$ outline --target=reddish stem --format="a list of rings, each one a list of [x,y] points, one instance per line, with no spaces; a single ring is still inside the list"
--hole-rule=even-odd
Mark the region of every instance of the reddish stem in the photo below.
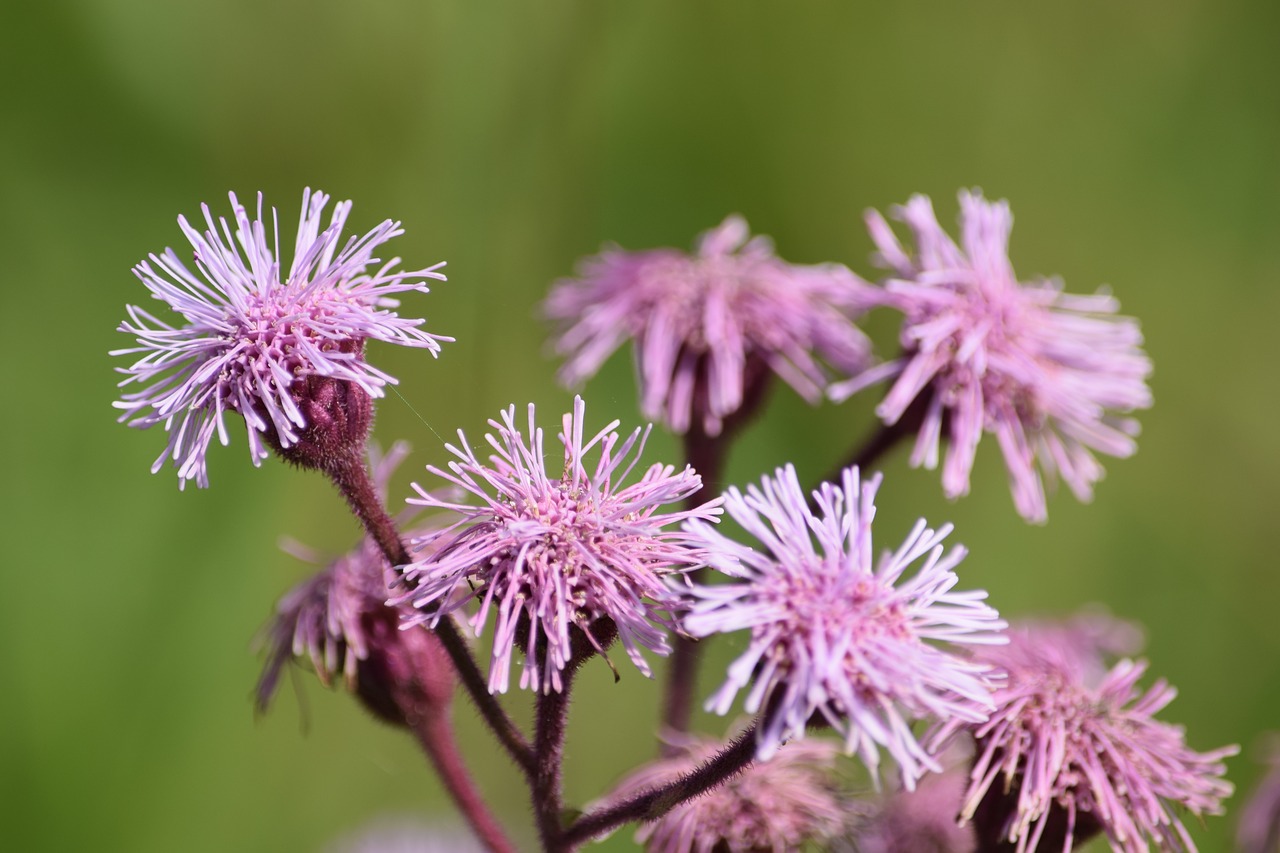
[[[686,732],[690,729],[700,652],[697,640],[678,634],[674,639],[664,692],[662,722],[664,729],[674,732]],[[686,499],[684,508],[692,510],[719,494],[728,443],[707,437],[699,425],[683,435],[686,461],[702,476],[702,487]],[[689,579],[695,583],[700,582],[707,571],[700,567],[689,574]]]
[[[918,433],[928,408],[929,400],[927,394],[922,394],[913,401],[899,419],[892,424],[881,423],[865,438],[861,444],[856,446],[839,466],[829,474],[824,482],[840,483],[842,474],[845,469],[856,466],[863,475],[903,439]],[[945,432],[946,423],[944,419],[943,427]]]
[[[562,838],[568,849],[601,835],[623,824],[635,821],[652,821],[662,816],[676,806],[708,791],[745,769],[755,758],[757,725],[753,725],[734,740],[723,750],[703,765],[664,786],[638,795],[583,816],[564,831]]]
[[[724,468],[732,441],[737,434],[760,410],[767,395],[772,374],[767,363],[756,354],[748,357],[744,370],[744,389],[742,403],[738,410],[724,418],[720,433],[716,436],[707,435],[703,408],[708,404],[706,364],[700,366],[694,397],[696,401],[689,428],[682,437],[686,461],[702,478],[702,487],[685,501],[685,508],[691,510],[714,498],[721,492]],[[693,638],[677,635],[674,640],[664,691],[662,724],[665,729],[675,732],[688,732],[691,722],[701,649]],[[706,569],[698,569],[688,575],[692,582],[700,582]]]
[[[572,850],[574,846],[566,842],[561,824],[562,804],[562,770],[564,745],[567,726],[569,699],[568,695],[575,670],[569,667],[564,673],[563,692],[552,691],[538,695],[536,711],[535,751],[537,765],[532,794],[534,811],[544,851],[555,853]]]
[[[419,742],[449,794],[486,849],[495,853],[513,853],[516,849],[507,837],[489,810],[466,768],[458,747],[447,709],[437,709],[409,722]]]

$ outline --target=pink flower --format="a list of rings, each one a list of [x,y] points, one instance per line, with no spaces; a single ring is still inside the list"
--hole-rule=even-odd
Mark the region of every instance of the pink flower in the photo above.
[[[925,413],[910,463],[936,468],[944,430],[949,441],[943,471],[944,492],[951,498],[966,494],[977,447],[983,431],[994,434],[1005,458],[1016,508],[1027,520],[1044,521],[1047,515],[1042,477],[1061,477],[1081,501],[1091,500],[1093,484],[1104,474],[1094,452],[1125,458],[1135,451],[1136,420],[1116,414],[1149,407],[1152,399],[1145,381],[1151,370],[1136,321],[1114,316],[1119,304],[1109,295],[1076,296],[1063,293],[1060,281],[1018,282],[1006,252],[1012,221],[1007,202],[989,203],[978,194],[961,193],[961,247],[940,228],[928,197],[915,196],[895,213],[913,233],[918,251],[910,257],[879,213],[869,212],[866,219],[881,260],[894,274],[885,285],[891,300],[905,315],[901,335],[905,355],[897,364],[832,387],[831,396],[840,400],[888,373],[897,372],[897,380],[876,411],[887,424],[895,424],[918,399]]]
[[[935,531],[919,520],[900,548],[873,565],[871,528],[880,476],[861,483],[856,469],[845,470],[840,488],[827,483],[815,495],[817,512],[810,510],[791,466],[743,492],[731,487],[724,502],[731,517],[764,546],[759,551],[737,543],[697,520],[685,525],[708,552],[708,563],[738,582],[695,587],[683,627],[696,637],[742,630],[750,631],[747,650],[730,666],[726,682],[707,704],[708,710],[726,714],[738,692],[754,681],[744,705],[749,713],[760,712],[758,757],[766,760],[788,739],[801,738],[815,716],[843,735],[847,752],[857,752],[873,772],[878,768],[880,747],[886,749],[899,766],[908,788],[926,771],[940,768],[912,734],[911,721],[926,717],[982,722],[991,708],[988,667],[951,652],[949,644],[1003,643],[999,615],[984,603],[986,592],[955,592],[955,567],[967,553],[960,545],[946,552],[942,544],[952,526]],[[918,572],[904,580],[907,569],[922,558]]]
[[[1184,808],[1196,815],[1221,814],[1221,801],[1233,791],[1223,777],[1222,759],[1239,751],[1233,746],[1199,754],[1186,746],[1182,729],[1153,718],[1177,693],[1161,680],[1142,693],[1136,686],[1147,664],[1123,659],[1095,680],[1097,647],[1061,642],[1061,631],[1010,630],[1011,643],[1003,649],[986,649],[978,658],[1005,671],[1008,681],[995,692],[996,709],[987,722],[976,725],[955,719],[941,727],[934,742],[942,742],[961,729],[971,731],[979,747],[961,815],[966,821],[985,809],[1000,839],[1016,845],[1019,852],[1038,850],[1041,840],[1055,834],[1050,849],[1069,849],[1075,836],[1099,828],[1119,852],[1147,851],[1149,842],[1170,850],[1196,849],[1175,811]]]
[[[702,483],[695,471],[654,464],[633,485],[622,485],[640,457],[649,430],[636,430],[620,444],[616,420],[588,439],[584,438],[584,404],[580,396],[562,423],[563,466],[549,476],[542,429],[535,426],[533,404],[528,409],[528,439],[517,426],[514,405],[490,424],[498,434],[485,437],[495,453],[488,465],[480,461],[460,431],[460,447],[447,446],[457,458],[447,472],[431,465],[426,470],[481,499],[480,508],[444,500],[413,484],[419,495],[411,504],[454,510],[462,520],[416,542],[428,552],[402,570],[414,588],[398,600],[420,610],[416,621],[433,624],[466,601],[469,586],[482,603],[470,621],[478,636],[492,610],[496,610],[496,630],[488,683],[492,692],[506,692],[514,645],[526,652],[520,687],[542,692],[561,691],[564,668],[581,658],[580,643],[601,654],[616,633],[632,662],[646,675],[650,673],[640,648],[664,655],[670,652],[665,633],[671,597],[663,578],[701,563],[702,557],[681,530],[667,528],[686,519],[710,520],[720,512],[717,500],[688,511],[662,509],[694,494]],[[591,466],[585,457],[594,450],[599,459]]]
[[[719,435],[725,420],[751,404],[771,370],[813,404],[820,400],[829,380],[823,361],[851,376],[866,367],[870,357],[869,342],[851,321],[878,299],[874,289],[840,265],[798,266],[777,259],[767,237],[748,238],[747,223],[733,215],[700,237],[694,257],[669,248],[629,253],[613,247],[581,262],[579,278],[557,281],[544,305],[545,314],[560,326],[554,348],[567,358],[558,376],[568,386],[582,385],[627,339],[633,339],[643,413],[682,435],[695,425],[710,436]]]
[[[309,377],[324,377],[350,384],[356,394],[378,397],[396,379],[364,361],[364,342],[371,339],[438,352],[444,337],[422,331],[423,320],[399,317],[394,295],[404,291],[428,292],[423,279],[445,280],[437,265],[419,271],[392,271],[400,259],[382,262],[373,254],[381,244],[403,233],[400,223],[386,220],[364,236],[343,241],[342,232],[352,202],[338,203],[327,227],[321,230],[321,216],[329,196],[306,190],[289,274],[281,278],[278,222],[267,230],[259,194],[256,218],[252,219],[231,193],[235,230],[223,217],[215,221],[207,206],[202,206],[207,230],[201,234],[181,215],[178,221],[193,249],[198,275],[191,272],[171,248],[142,262],[133,270],[157,299],[165,303],[185,321],[176,327],[135,306],[128,306],[129,319],[118,328],[137,337],[137,347],[113,351],[113,355],[142,354],[131,367],[117,369],[126,376],[119,387],[140,386],[114,403],[130,426],[144,428],[163,423],[169,444],[151,468],[156,473],[168,458],[177,466],[181,485],[192,479],[207,487],[206,451],[215,434],[227,445],[226,412],[238,412],[245,420],[251,457],[256,466],[268,455],[268,444],[286,449],[298,443],[307,426]]]
[[[812,740],[787,746],[769,762],[755,764],[706,793],[681,804],[637,831],[635,839],[651,853],[754,853],[758,851],[792,851],[802,849],[806,843],[820,843],[842,832],[846,815],[835,781],[836,746],[828,741]],[[642,767],[620,782],[609,798],[616,801],[663,786],[715,756],[721,745],[709,738],[679,734],[670,738],[677,754]]]

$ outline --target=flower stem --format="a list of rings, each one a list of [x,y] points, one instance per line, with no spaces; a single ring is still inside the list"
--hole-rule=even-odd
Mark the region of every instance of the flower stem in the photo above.
[[[486,849],[495,853],[514,853],[515,848],[489,810],[466,768],[459,751],[447,708],[434,709],[409,723],[447,791]]]
[[[722,489],[723,472],[733,438],[757,414],[766,398],[771,376],[768,365],[756,355],[749,357],[745,368],[743,401],[738,410],[724,419],[719,436],[710,436],[705,430],[703,412],[696,405],[688,430],[682,435],[686,462],[701,475],[702,487],[685,501],[685,508],[691,510],[716,497]],[[663,699],[662,725],[665,730],[680,733],[687,732],[690,728],[701,648],[693,638],[677,635],[674,639]],[[700,371],[695,400],[706,401],[705,371]],[[687,576],[694,583],[700,582],[706,569],[696,569]]]
[[[920,395],[908,407],[899,419],[891,424],[880,423],[860,444],[855,446],[843,462],[832,471],[824,481],[838,484],[845,469],[856,466],[864,474],[903,439],[918,432],[928,408],[929,400],[927,395]]]
[[[569,826],[562,837],[569,849],[628,822],[656,820],[676,806],[708,791],[745,769],[754,759],[756,748],[756,725],[752,725],[709,761],[665,786],[638,795],[588,814]]]
[[[442,643],[471,698],[501,744],[526,775],[531,777],[535,769],[533,755],[525,739],[491,693],[464,640],[451,620],[445,617],[432,629]],[[381,501],[362,459],[353,453],[328,465],[325,470],[366,530],[392,566],[407,565],[411,560],[394,523]]]
[[[533,806],[543,849],[549,853],[572,850],[574,845],[566,841],[561,823],[562,805],[562,766],[569,705],[569,693],[576,668],[567,668],[564,672],[562,690],[541,693],[537,698],[535,742],[536,769],[533,780]]]
[[[693,638],[678,634],[674,639],[664,692],[662,721],[663,729],[674,732],[687,732],[690,728],[699,660],[699,646]],[[684,435],[685,459],[702,477],[702,487],[685,501],[686,508],[691,510],[711,499],[718,493],[728,443],[707,437],[698,425]],[[706,569],[699,568],[688,575],[692,582],[699,582]]]

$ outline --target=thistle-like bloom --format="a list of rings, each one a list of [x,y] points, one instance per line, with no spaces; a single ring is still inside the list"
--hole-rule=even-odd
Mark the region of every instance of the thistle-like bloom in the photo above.
[[[636,839],[650,853],[744,853],[796,851],[808,843],[823,843],[843,830],[846,816],[835,779],[836,744],[816,739],[786,746],[771,762],[754,764],[704,794],[680,804],[636,832]],[[711,739],[689,735],[672,735],[670,742],[678,751],[674,755],[641,768],[624,779],[610,795],[609,800],[620,801],[667,784],[711,759],[722,746]]]
[[[563,446],[563,467],[556,479],[548,471],[542,428],[536,427],[532,403],[528,410],[528,439],[517,425],[514,405],[503,412],[501,422],[490,420],[491,465],[480,461],[459,430],[459,446],[446,445],[457,458],[446,471],[429,465],[427,471],[481,499],[479,508],[448,501],[414,484],[419,497],[408,499],[411,504],[449,509],[463,516],[460,521],[415,543],[427,552],[402,570],[413,589],[399,600],[421,610],[416,621],[433,624],[467,600],[457,594],[472,586],[482,605],[470,621],[478,637],[492,609],[497,611],[489,684],[491,692],[507,691],[514,646],[519,645],[526,655],[519,686],[546,693],[562,690],[564,670],[593,652],[603,653],[616,634],[633,663],[646,675],[650,673],[640,648],[665,656],[670,650],[666,637],[671,599],[664,577],[700,564],[702,557],[681,530],[667,528],[687,519],[711,519],[720,512],[718,499],[691,510],[666,511],[663,506],[684,500],[699,490],[702,479],[692,470],[654,464],[633,485],[622,485],[641,455],[649,430],[637,429],[621,443],[615,420],[588,439],[584,437],[584,402],[578,396],[558,438]],[[594,449],[599,456],[593,466],[586,459]]]
[[[991,709],[989,667],[954,653],[949,644],[1000,643],[1004,625],[982,591],[956,592],[955,567],[967,553],[961,545],[945,551],[942,542],[952,529],[949,524],[934,532],[920,519],[897,552],[883,554],[878,567],[873,566],[871,527],[879,475],[863,484],[855,468],[844,470],[840,489],[828,483],[815,492],[816,513],[807,504],[793,468],[789,465],[744,494],[731,487],[725,501],[727,512],[764,547],[755,551],[696,521],[686,525],[708,551],[708,563],[740,582],[691,588],[692,601],[681,625],[697,637],[740,630],[750,631],[749,648],[729,668],[727,681],[707,703],[707,709],[724,715],[738,692],[754,680],[745,703],[746,711],[764,713],[758,731],[758,758],[769,759],[786,739],[800,738],[815,717],[843,735],[847,752],[857,753],[874,773],[882,746],[895,759],[908,789],[926,771],[940,768],[911,732],[911,720],[927,717],[981,722]],[[924,559],[914,576],[903,579],[911,564]]]
[[[333,399],[335,390],[313,388],[311,378],[322,377],[349,386],[336,396],[380,397],[395,378],[364,361],[364,342],[371,339],[438,352],[444,337],[422,331],[423,320],[399,317],[394,295],[406,291],[428,292],[423,279],[445,280],[437,265],[419,271],[394,271],[398,257],[384,263],[373,255],[380,245],[403,233],[399,223],[388,219],[360,238],[341,236],[352,202],[339,202],[326,228],[320,230],[327,194],[305,191],[292,264],[283,278],[280,262],[279,229],[274,210],[267,230],[261,193],[253,220],[232,192],[234,226],[202,206],[207,231],[199,232],[182,216],[177,220],[193,248],[197,276],[170,248],[133,268],[156,299],[165,303],[185,321],[175,327],[137,306],[128,306],[129,319],[118,328],[136,337],[138,347],[113,351],[113,355],[142,354],[131,367],[117,369],[126,376],[119,386],[139,385],[114,403],[130,426],[144,428],[163,423],[169,444],[151,468],[156,473],[168,458],[178,469],[181,486],[191,479],[207,487],[206,451],[215,433],[227,445],[226,412],[238,412],[245,420],[251,457],[258,466],[270,447],[293,447],[318,413],[308,416],[310,393]],[[367,427],[367,411],[355,419]]]
[[[1153,718],[1173,699],[1177,691],[1161,680],[1142,693],[1136,686],[1147,664],[1123,658],[1093,684],[1088,678],[1096,652],[1083,653],[1077,645],[1060,643],[1056,631],[1042,637],[1033,629],[1011,630],[1011,643],[1006,648],[985,650],[981,657],[1007,674],[1007,681],[995,693],[996,710],[986,723],[974,726],[955,720],[941,727],[936,742],[944,741],[959,730],[968,729],[977,741],[977,754],[961,814],[964,820],[976,819],[980,836],[1015,844],[1019,853],[1038,850],[1043,839],[1050,849],[1070,849],[1077,837],[1101,830],[1116,851],[1147,851],[1149,841],[1167,850],[1196,850],[1175,811],[1182,807],[1197,815],[1221,813],[1221,802],[1233,789],[1223,778],[1222,759],[1238,752],[1234,745],[1201,754],[1186,746],[1182,729]]]
[[[978,442],[984,431],[995,435],[1005,459],[1016,509],[1026,520],[1043,521],[1047,516],[1041,471],[1051,482],[1060,477],[1080,500],[1087,501],[1103,472],[1094,452],[1124,458],[1134,453],[1137,422],[1119,414],[1151,406],[1151,395],[1145,381],[1151,370],[1136,320],[1114,316],[1119,304],[1109,294],[1070,295],[1054,280],[1017,281],[1006,251],[1013,220],[1006,202],[989,203],[978,194],[960,193],[961,247],[940,228],[928,197],[915,196],[895,213],[915,235],[916,255],[907,255],[883,217],[871,210],[866,219],[882,263],[893,272],[885,287],[892,301],[905,315],[900,338],[906,354],[891,368],[834,386],[831,395],[840,400],[889,371],[897,371],[897,380],[876,411],[887,424],[896,424],[914,404],[923,407],[923,418],[910,463],[936,468],[944,429],[949,441],[943,471],[943,490],[951,499],[967,493]]]
[[[851,320],[879,299],[875,290],[841,265],[797,266],[777,258],[767,237],[748,238],[747,223],[733,215],[700,237],[693,257],[673,249],[628,252],[612,247],[580,263],[579,278],[557,281],[544,305],[545,314],[559,326],[554,349],[567,358],[558,375],[567,386],[579,386],[628,339],[632,339],[643,413],[681,435],[696,426],[712,437],[719,434],[725,421],[757,398],[771,370],[811,403],[818,403],[829,380],[823,361],[849,376],[861,372],[870,360],[870,344]]]
[[[400,579],[371,537],[366,536],[353,551],[339,558],[289,592],[277,605],[277,612],[265,636],[267,656],[257,689],[257,707],[265,712],[277,688],[282,670],[291,662],[309,662],[322,683],[329,687],[338,678],[374,712],[390,722],[403,723],[406,713],[422,709],[401,707],[408,701],[446,707],[453,688],[453,670],[447,654],[433,633],[420,629],[401,631],[398,624],[411,613],[404,608],[387,607],[388,589]],[[396,444],[384,458],[371,453],[374,483],[383,496],[391,474],[408,452],[407,444]]]

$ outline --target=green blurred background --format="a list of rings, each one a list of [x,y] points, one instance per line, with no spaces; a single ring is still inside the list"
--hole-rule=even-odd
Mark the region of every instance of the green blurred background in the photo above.
[[[323,482],[273,461],[252,469],[242,437],[211,453],[212,489],[179,493],[173,472],[147,473],[164,437],[115,425],[111,350],[130,343],[113,329],[146,294],[129,269],[149,252],[184,245],[174,218],[262,190],[291,229],[304,185],[355,200],[354,229],[400,218],[409,232],[392,246],[413,267],[447,259],[450,281],[405,307],[456,340],[437,361],[384,347],[371,355],[403,382],[380,406],[375,435],[416,446],[398,495],[460,426],[474,439],[501,406],[537,401],[550,425],[571,400],[555,383],[536,306],[550,283],[607,240],[632,248],[680,245],[737,210],[794,262],[841,261],[871,276],[862,212],[928,193],[949,225],[958,188],[976,186],[1013,204],[1013,258],[1021,274],[1061,274],[1075,292],[1108,282],[1147,334],[1155,397],[1135,459],[1111,462],[1092,506],[1056,495],[1047,527],[1029,527],[1014,514],[994,444],[983,445],[971,498],[948,504],[935,473],[908,470],[903,452],[887,461],[878,536],[888,546],[919,516],[957,523],[954,538],[972,549],[961,576],[1010,617],[1061,614],[1095,601],[1148,627],[1151,665],[1182,691],[1163,717],[1185,724],[1195,748],[1242,743],[1229,775],[1243,793],[1254,785],[1258,734],[1280,726],[1280,583],[1268,521],[1280,503],[1274,331],[1280,305],[1280,6],[1259,2],[886,3],[598,2],[66,2],[0,8],[0,240],[4,242],[3,335],[6,357],[4,564],[0,580],[0,846],[7,850],[311,851],[383,814],[449,815],[442,793],[407,739],[370,722],[348,698],[300,678],[266,719],[255,720],[249,698],[259,664],[249,645],[279,595],[309,570],[276,548],[283,534],[336,553],[356,540],[356,526]],[[581,804],[651,753],[657,689],[630,669],[618,685],[601,666],[584,676],[567,757],[569,798]],[[736,450],[727,479],[740,484],[789,459],[810,479],[822,474],[867,427],[871,398],[811,410],[783,390]],[[523,790],[460,700],[457,716],[482,783],[526,840],[529,830]],[[620,356],[587,389],[591,422],[638,422],[630,364]],[[1205,851],[1229,849],[1233,815],[1194,830]],[[872,323],[882,354],[894,351],[890,317]],[[660,437],[648,458],[679,461],[676,443]],[[629,831],[608,843],[628,850]]]

